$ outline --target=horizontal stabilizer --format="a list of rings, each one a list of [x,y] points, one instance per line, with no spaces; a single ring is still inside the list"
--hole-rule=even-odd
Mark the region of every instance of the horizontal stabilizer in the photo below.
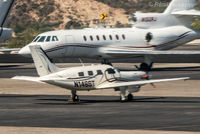
[[[42,83],[39,79],[39,77],[35,77],[21,76],[16,76],[11,79],[16,80],[22,80],[27,81],[38,82]]]
[[[101,85],[96,88],[99,89],[104,89],[113,88],[120,87],[135,86],[140,86],[148,84],[157,83],[163,82],[174,81],[183,80],[187,80],[191,78],[188,77],[183,77],[185,78],[180,78],[168,79],[152,80],[139,81],[125,82],[115,82],[104,84]]]
[[[170,14],[174,15],[187,16],[200,16],[200,11],[196,10],[185,10],[181,11],[173,12]]]

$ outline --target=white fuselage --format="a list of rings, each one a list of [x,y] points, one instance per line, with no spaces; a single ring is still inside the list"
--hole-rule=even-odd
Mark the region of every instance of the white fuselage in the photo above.
[[[92,90],[96,90],[96,87],[100,86],[102,84],[113,83],[111,82],[120,81],[124,82],[133,81],[137,81],[142,79],[143,75],[145,75],[145,72],[135,71],[130,71],[126,72],[120,71],[116,69],[111,66],[107,65],[91,65],[93,66],[77,67],[63,69],[63,71],[60,71],[56,73],[51,74],[46,76],[40,77],[41,81],[43,80],[41,79],[58,79],[53,81],[48,81],[47,83],[69,89],[74,90],[78,90],[82,91],[85,90],[87,91]],[[137,91],[140,89],[136,86],[133,86],[129,88],[133,91],[133,90]],[[59,80],[59,79],[64,79],[65,80]]]
[[[52,58],[69,58],[73,57],[90,58],[107,58],[111,59],[117,57],[111,57],[102,52],[101,53],[101,48],[107,47],[112,48],[123,48],[131,50],[166,50],[171,49],[191,41],[199,37],[199,33],[191,29],[187,28],[183,26],[172,26],[172,27],[153,29],[128,28],[111,29],[109,28],[96,28],[77,30],[64,30],[47,32],[39,35],[37,41],[31,43],[25,47],[21,49],[20,54],[26,55],[30,55],[29,45],[41,45],[42,49]],[[153,37],[148,43],[146,36],[150,31]],[[40,41],[42,36],[45,40]],[[50,41],[46,41],[49,36]]]

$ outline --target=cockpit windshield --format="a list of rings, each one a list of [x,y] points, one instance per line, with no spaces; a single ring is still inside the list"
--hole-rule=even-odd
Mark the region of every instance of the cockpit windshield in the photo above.
[[[34,42],[36,42],[40,37],[41,36],[37,36],[33,41]]]
[[[37,41],[40,42],[44,42],[44,41],[46,37],[47,36],[41,36],[41,38]]]
[[[52,42],[59,41],[58,37],[56,36],[38,36],[32,41],[35,42]]]

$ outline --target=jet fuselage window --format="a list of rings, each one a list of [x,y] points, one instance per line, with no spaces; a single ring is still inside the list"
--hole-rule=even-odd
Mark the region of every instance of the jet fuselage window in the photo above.
[[[99,36],[97,35],[96,37],[98,41],[100,40]]]
[[[41,36],[41,38],[37,41],[40,42],[44,42],[44,41],[46,37],[47,36]]]
[[[92,71],[88,71],[88,75],[91,76],[93,76],[93,72]]]
[[[93,36],[90,36],[91,41],[93,41]]]
[[[103,34],[103,39],[106,40],[106,36],[104,35]]]
[[[117,35],[116,34],[116,39],[119,40],[119,36]]]
[[[81,77],[85,76],[84,75],[84,72],[80,72],[77,74]]]
[[[49,36],[46,38],[46,42],[50,42],[51,36]]]
[[[126,38],[124,34],[122,36],[123,40],[127,39]]]
[[[34,42],[36,42],[40,37],[41,36],[37,36],[33,41]]]
[[[103,74],[101,70],[97,70],[97,75],[102,75]]]
[[[86,40],[87,42],[87,37],[85,36],[83,36],[85,42]]]
[[[112,37],[112,35],[109,35],[110,40],[114,39]]]
[[[57,36],[53,36],[52,39],[52,41],[58,41],[58,40]]]

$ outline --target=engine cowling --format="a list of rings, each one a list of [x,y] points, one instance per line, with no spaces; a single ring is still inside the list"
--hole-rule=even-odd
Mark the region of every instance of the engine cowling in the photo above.
[[[190,29],[187,28],[182,26],[173,26],[171,27],[163,28],[153,29],[147,30],[146,34],[144,38],[144,39],[148,45],[154,46],[159,45],[165,44],[168,43],[172,43],[181,39],[185,39],[186,38],[191,34],[192,34]]]

